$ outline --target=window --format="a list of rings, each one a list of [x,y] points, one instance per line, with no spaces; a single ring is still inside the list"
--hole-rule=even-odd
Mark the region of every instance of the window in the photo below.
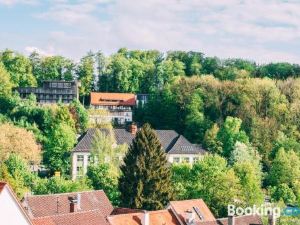
[[[199,161],[199,157],[194,157],[193,159],[193,163],[197,163]]]
[[[180,162],[180,158],[178,157],[173,157],[173,163],[179,163]]]
[[[190,162],[190,158],[188,157],[184,157],[183,160],[183,162],[188,163]]]

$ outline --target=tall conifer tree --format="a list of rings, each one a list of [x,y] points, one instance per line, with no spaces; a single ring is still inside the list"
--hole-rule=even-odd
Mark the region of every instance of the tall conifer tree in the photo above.
[[[131,145],[124,159],[124,163],[121,167],[122,174],[119,179],[119,187],[121,194],[121,201],[124,207],[136,208],[139,209],[154,210],[163,209],[172,198],[171,179],[171,173],[167,161],[166,155],[155,133],[151,128],[149,124],[145,124],[139,132],[137,132],[136,136]]]

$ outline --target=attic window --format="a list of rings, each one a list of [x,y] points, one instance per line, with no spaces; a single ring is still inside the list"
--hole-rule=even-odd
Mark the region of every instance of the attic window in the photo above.
[[[196,213],[197,215],[200,219],[202,221],[205,219],[203,215],[199,209],[198,207],[193,207],[193,209]]]
[[[193,149],[193,147],[191,146],[181,146],[181,150],[184,151],[192,151]]]

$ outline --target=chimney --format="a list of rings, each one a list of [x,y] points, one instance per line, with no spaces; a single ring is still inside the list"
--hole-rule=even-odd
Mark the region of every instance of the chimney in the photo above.
[[[231,216],[228,216],[228,225],[235,225],[235,217],[233,215],[229,215]]]
[[[72,196],[68,197],[68,198],[70,205],[70,213],[73,213],[77,211],[77,197],[75,196]]]
[[[142,220],[141,218],[142,225],[149,225],[150,224],[149,219],[149,212],[145,211],[144,212],[142,216]]]
[[[193,224],[193,223],[195,219],[195,215],[194,211],[190,210],[187,210],[186,213],[186,223],[189,225],[189,224]]]
[[[276,218],[274,214],[274,213],[271,212],[268,216],[268,225],[276,225]]]
[[[136,135],[137,131],[137,125],[135,123],[131,123],[129,126],[129,131],[132,135]]]

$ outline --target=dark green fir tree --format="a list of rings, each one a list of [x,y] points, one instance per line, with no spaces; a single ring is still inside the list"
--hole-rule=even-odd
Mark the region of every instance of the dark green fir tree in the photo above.
[[[171,172],[167,160],[166,155],[155,133],[151,128],[149,124],[145,124],[137,133],[124,159],[124,163],[121,167],[121,175],[119,179],[119,189],[121,193],[121,202],[124,207],[149,210],[156,210],[163,209],[169,202],[172,198]]]

